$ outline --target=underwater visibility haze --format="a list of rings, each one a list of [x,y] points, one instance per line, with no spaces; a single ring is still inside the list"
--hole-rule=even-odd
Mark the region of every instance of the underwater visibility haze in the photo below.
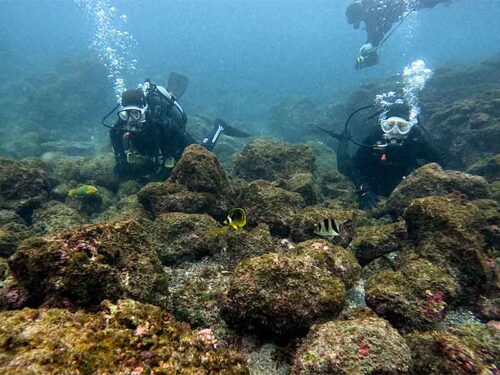
[[[500,6],[499,0],[53,0],[3,0],[0,15],[0,332],[0,374],[247,374],[256,375],[395,374],[500,374]]]

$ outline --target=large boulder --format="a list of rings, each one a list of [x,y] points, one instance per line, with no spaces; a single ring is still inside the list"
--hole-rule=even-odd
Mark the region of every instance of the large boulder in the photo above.
[[[492,182],[500,180],[500,154],[496,154],[495,156],[480,161],[470,166],[467,170],[467,172],[475,175],[479,175],[484,177],[487,181]]]
[[[482,374],[497,374],[500,370],[500,334],[498,328],[494,326],[490,327],[478,324],[465,324],[442,331],[415,332],[405,336],[406,341],[411,350],[412,355],[411,366],[411,373],[417,375],[434,375],[449,374],[453,375]]]
[[[257,140],[248,144],[242,152],[235,159],[235,175],[249,181],[260,180],[274,181],[280,179],[288,179],[297,173],[313,173],[315,170],[315,160],[313,151],[309,146],[303,145],[297,145],[271,141],[261,140]]]
[[[374,260],[392,252],[401,250],[403,242],[407,237],[406,226],[403,220],[399,222],[387,224],[381,223],[377,223],[373,225],[358,227],[356,233],[350,247],[354,252],[361,265],[365,265]]]
[[[2,324],[0,328],[0,373],[63,373],[102,374],[106,373],[121,374],[166,373],[191,374],[209,373],[232,374],[249,374],[242,358],[234,352],[223,349],[216,349],[215,340],[208,331],[193,331],[185,325],[175,322],[172,317],[157,307],[128,300],[121,300],[115,305],[106,300],[97,314],[92,314],[80,311],[74,313],[61,309],[38,310],[28,309],[0,313]]]
[[[12,210],[6,210],[0,209],[0,257],[7,258],[14,252],[20,242],[30,236],[31,232],[22,218]]]
[[[169,179],[165,182],[147,184],[138,194],[139,200],[155,217],[165,212],[205,213],[220,219],[224,218],[229,206],[230,185],[222,168],[214,155],[204,148],[198,145],[191,145],[186,148],[181,158],[176,165]]]
[[[31,218],[32,211],[40,206],[47,198],[50,187],[48,178],[43,170],[32,168],[29,165],[22,162],[0,157],[0,209],[14,210],[28,222]]]
[[[299,194],[290,192],[275,186],[269,182],[261,180],[250,182],[247,187],[242,190],[238,201],[238,205],[246,210],[248,222],[250,226],[254,226],[261,222],[269,225],[273,234],[288,235],[289,229],[289,224],[293,215],[306,205],[304,200]]]
[[[228,192],[229,184],[224,171],[214,154],[203,147],[195,144],[189,146],[185,149],[181,158],[172,171],[168,181],[172,183],[177,183],[186,186],[189,191],[211,193],[221,195]]]
[[[292,373],[296,375],[346,374],[353,375],[364,375],[377,374],[396,375],[409,373],[410,362],[411,358],[409,349],[405,341],[387,321],[374,317],[365,317],[341,321],[332,321],[314,326],[300,346],[295,357]]]
[[[41,235],[57,231],[71,230],[85,223],[84,218],[75,210],[58,201],[50,201],[34,211],[33,216],[33,221],[32,225],[34,232]]]
[[[36,306],[43,304],[47,306],[79,306],[92,309],[105,299],[116,300],[123,297],[129,297],[141,301],[162,305],[165,299],[166,281],[158,256],[147,240],[142,228],[136,221],[122,221],[120,222],[106,222],[84,226],[70,232],[56,234],[23,242],[15,253],[9,260],[9,265],[13,274],[30,292],[30,304]]]
[[[339,278],[332,276],[329,271],[299,257],[290,257],[274,253],[270,253],[262,256],[248,259],[239,264],[232,276],[225,306],[224,315],[225,320],[244,329],[254,330],[265,336],[274,335],[283,338],[288,338],[303,335],[314,322],[338,316],[345,304],[345,287]]]
[[[345,306],[345,292],[359,277],[360,268],[354,257],[341,247],[337,247],[323,240],[303,242],[291,253],[271,253],[245,260],[237,266],[231,279],[224,312],[225,320],[241,328],[254,330],[264,335],[274,334],[281,338],[289,338],[303,335],[313,323],[336,317]]]
[[[428,261],[413,256],[404,261],[403,265],[398,271],[384,270],[377,272],[368,279],[365,286],[366,300],[367,305],[371,308],[380,316],[388,320],[395,327],[403,331],[422,330],[430,329],[434,324],[442,321],[446,316],[449,304],[454,302],[460,289],[458,282],[450,275],[444,267],[439,267]]]
[[[405,212],[404,217],[407,224],[409,240],[413,251],[420,257],[428,260],[440,267],[445,267],[461,284],[467,300],[471,300],[483,286],[487,280],[490,273],[487,264],[486,242],[482,232],[488,225],[484,214],[476,205],[456,195],[441,196],[431,196],[414,200]]]
[[[395,214],[401,215],[406,207],[407,208],[413,199],[434,195],[435,196],[441,196],[453,193],[461,193],[471,200],[483,198],[488,198],[491,192],[487,182],[483,177],[470,175],[462,172],[454,171],[444,171],[438,164],[432,163],[424,166],[418,169],[396,187],[388,199],[386,204],[389,211]]]

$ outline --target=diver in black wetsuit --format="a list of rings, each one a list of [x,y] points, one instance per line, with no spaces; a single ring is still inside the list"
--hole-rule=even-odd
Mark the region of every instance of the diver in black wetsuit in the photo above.
[[[346,11],[346,17],[349,24],[352,24],[355,29],[359,29],[362,21],[364,23],[367,34],[366,44],[361,47],[359,55],[356,60],[356,68],[360,69],[378,64],[379,59],[378,50],[379,45],[395,23],[403,20],[406,15],[410,12],[424,8],[431,8],[440,3],[447,2],[451,0],[356,0],[349,5]]]
[[[410,121],[409,116],[410,109],[402,99],[398,99],[381,114],[377,125],[362,143],[355,155],[351,158],[349,167],[350,171],[349,176],[355,184],[359,190],[360,196],[359,204],[361,209],[370,209],[379,202],[377,195],[388,196],[399,183],[415,169],[430,162],[439,162],[440,158],[437,152],[431,145],[424,130],[415,122]]]
[[[154,175],[158,179],[164,179],[187,146],[196,142],[186,131],[187,116],[173,94],[164,87],[154,85],[147,81],[144,89],[134,89],[126,90],[122,95],[117,121],[110,129],[110,137],[116,159],[115,172],[119,177],[132,176]],[[205,138],[200,144],[212,151],[219,136],[226,126],[224,121],[217,119],[210,135]]]
[[[378,195],[389,196],[396,186],[407,176],[418,167],[431,162],[440,162],[440,156],[431,145],[424,129],[419,126],[417,118],[410,119],[410,109],[403,99],[397,99],[390,103],[387,103],[381,111],[377,112],[378,118],[377,125],[370,129],[370,133],[361,143],[354,141],[349,132],[348,125],[350,120],[355,113],[374,106],[363,107],[354,112],[349,118],[342,134],[335,133],[329,130],[317,127],[340,141],[337,152],[337,160],[338,170],[349,177],[359,190],[359,205],[361,209],[369,209],[375,206],[379,201]],[[357,144],[359,148],[353,156],[349,157],[349,143]]]

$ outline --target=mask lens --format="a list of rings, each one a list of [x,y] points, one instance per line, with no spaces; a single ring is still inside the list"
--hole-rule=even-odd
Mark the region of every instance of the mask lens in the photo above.
[[[399,132],[402,134],[407,134],[410,130],[411,127],[410,126],[409,122],[408,122],[404,120],[402,120],[397,123],[398,128]]]
[[[129,116],[128,111],[124,110],[118,112],[118,116],[119,116],[121,120],[126,121],[127,121]]]
[[[395,125],[395,122],[391,119],[387,119],[389,120],[383,120],[381,123],[381,127],[383,131],[387,133],[391,131]]]
[[[138,121],[141,117],[141,111],[139,110],[130,110],[129,113],[129,115],[133,120]]]

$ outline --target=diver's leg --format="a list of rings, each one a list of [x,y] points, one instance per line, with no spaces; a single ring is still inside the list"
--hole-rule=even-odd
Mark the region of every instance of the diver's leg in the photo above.
[[[202,147],[203,146],[210,151],[212,151],[215,146],[218,139],[224,130],[226,126],[226,124],[223,120],[219,119],[214,120],[214,125],[210,133],[205,137],[201,143]]]

